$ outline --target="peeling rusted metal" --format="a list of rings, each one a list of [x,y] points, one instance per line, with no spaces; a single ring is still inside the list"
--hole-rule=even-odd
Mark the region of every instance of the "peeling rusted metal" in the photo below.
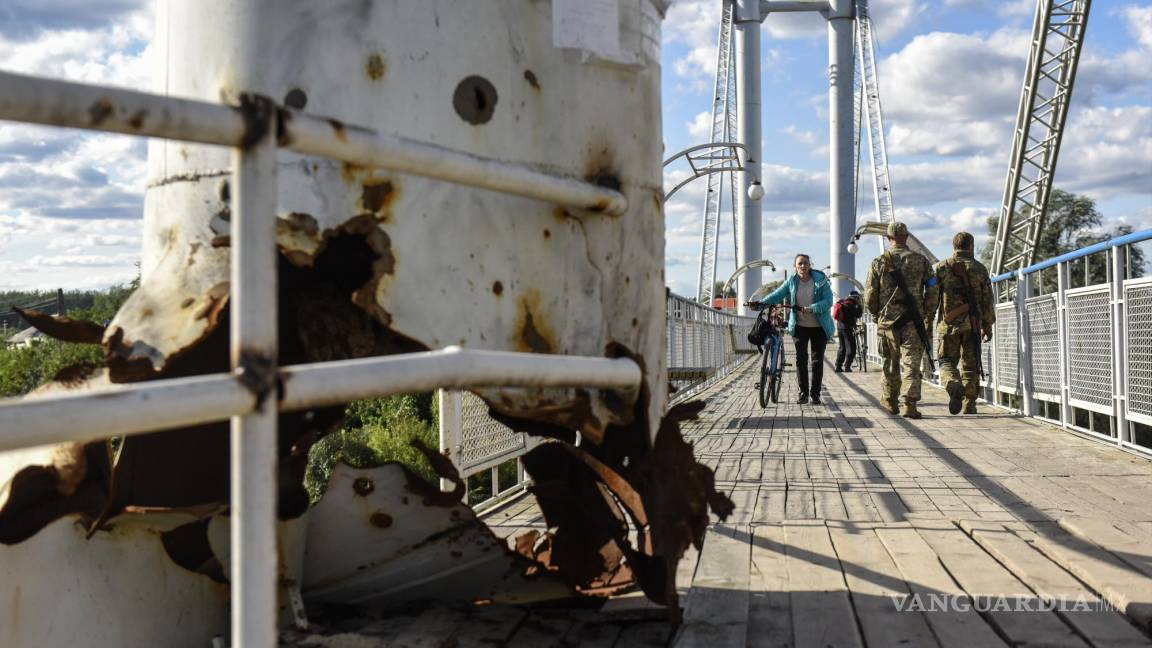
[[[104,336],[104,327],[89,321],[72,319],[66,316],[49,314],[30,309],[23,309],[14,306],[13,310],[17,312],[36,329],[52,338],[67,342],[90,344],[99,344]]]

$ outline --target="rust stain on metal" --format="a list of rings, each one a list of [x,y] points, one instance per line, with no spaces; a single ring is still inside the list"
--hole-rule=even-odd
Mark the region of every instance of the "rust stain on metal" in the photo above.
[[[545,311],[541,306],[541,299],[539,293],[534,290],[529,290],[519,299],[516,327],[515,347],[520,351],[547,354],[554,353],[557,347],[555,335],[548,323],[541,315]]]
[[[345,124],[338,120],[331,118],[327,120],[332,128],[334,136],[341,142],[347,142],[347,132]]]
[[[348,184],[354,184],[358,182],[358,177],[370,171],[368,167],[348,162],[344,162],[341,166],[341,178]]]
[[[503,284],[501,281],[498,280],[493,282],[492,289],[493,293],[498,296],[502,295],[504,289]]]
[[[227,304],[230,291],[230,282],[220,282],[212,287],[204,296],[202,304],[193,314],[193,318],[196,320],[206,319],[211,327],[215,327],[219,320],[219,316]]]
[[[105,328],[92,322],[81,320],[75,320],[66,316],[53,315],[30,309],[23,309],[14,306],[13,310],[18,313],[36,329],[48,336],[61,341],[88,344],[99,344],[102,340],[105,332]]]
[[[293,212],[276,219],[276,241],[282,255],[292,264],[299,267],[311,267],[317,255],[324,247],[324,239],[321,235],[316,219],[308,214]]]
[[[394,522],[392,516],[381,511],[376,511],[369,517],[369,523],[378,528],[390,528]]]
[[[102,97],[91,104],[88,109],[89,121],[91,126],[99,126],[113,114],[114,110],[112,102],[106,97]]]
[[[573,216],[567,209],[558,206],[553,209],[552,213],[555,218],[561,222],[565,222],[573,218]]]
[[[536,76],[533,71],[529,69],[525,69],[523,76],[526,81],[538,92],[541,90],[541,87]]]
[[[274,361],[262,352],[241,349],[239,355],[237,382],[256,397],[256,408],[260,409],[266,399],[276,387],[277,375],[274,366]]]
[[[243,118],[245,128],[239,144],[240,148],[245,149],[251,148],[269,134],[272,118],[278,110],[274,102],[268,97],[243,92],[240,97],[240,105],[234,108]]]
[[[381,220],[386,220],[390,213],[390,209],[397,196],[393,182],[386,178],[370,178],[363,183],[360,201],[361,206],[365,211],[373,213]]]
[[[550,239],[552,235],[550,230],[546,228],[543,231],[543,236],[546,240]]]
[[[369,79],[373,81],[379,81],[384,77],[387,67],[384,58],[378,53],[374,53],[369,56],[365,65],[365,71]]]
[[[370,494],[376,489],[372,479],[365,477],[361,477],[353,480],[353,489],[356,494],[362,496],[366,496]]]
[[[147,109],[141,109],[132,115],[128,122],[129,127],[135,130],[140,130],[144,125],[149,113]]]

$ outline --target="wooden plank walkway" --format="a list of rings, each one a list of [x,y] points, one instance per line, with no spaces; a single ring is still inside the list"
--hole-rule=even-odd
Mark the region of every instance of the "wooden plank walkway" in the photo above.
[[[686,623],[674,645],[819,646],[1152,646],[1152,462],[985,405],[977,416],[949,416],[943,391],[925,385],[922,420],[912,421],[883,412],[878,400],[880,376],[878,372],[837,374],[826,368],[824,406],[781,404],[760,409],[754,392],[755,368],[748,367],[704,395],[709,401],[700,418],[683,428],[701,460],[716,471],[717,483],[738,505],[733,516],[710,527],[687,598]],[[728,605],[721,615],[713,607],[717,599]],[[786,381],[782,394],[794,394]]]
[[[474,645],[634,647],[641,646],[825,647],[830,646],[1069,646],[1128,647],[1152,645],[1152,462],[986,405],[977,416],[948,416],[943,391],[925,385],[922,420],[913,421],[890,415],[878,407],[879,372],[836,374],[827,367],[825,406],[782,404],[760,409],[753,389],[754,369],[751,364],[700,395],[708,402],[699,419],[682,427],[701,461],[716,470],[717,485],[737,503],[728,521],[713,520],[700,553],[690,549],[677,574],[685,606],[685,625],[671,638],[663,610],[634,593],[608,601],[601,610],[491,606],[462,612],[432,608],[403,612],[347,635],[347,644],[334,637],[297,645]],[[499,535],[510,538],[546,524],[530,497],[488,513],[484,518]],[[781,393],[792,394],[791,373]]]

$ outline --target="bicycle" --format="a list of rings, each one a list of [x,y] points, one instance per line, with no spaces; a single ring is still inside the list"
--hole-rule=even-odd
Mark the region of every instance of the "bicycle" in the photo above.
[[[865,325],[858,322],[855,333],[857,343],[856,348],[856,361],[859,371],[863,372],[867,372],[867,352],[868,348],[867,329]]]
[[[772,317],[773,307],[768,307],[759,312],[754,330],[760,327],[762,321],[766,329],[767,333],[761,344],[756,345],[761,354],[761,360],[760,379],[755,386],[759,396],[759,403],[762,408],[766,408],[769,400],[773,403],[778,403],[782,380],[783,369],[787,366],[783,338],[781,332],[783,328],[777,318]],[[794,307],[784,306],[784,308],[796,308]]]

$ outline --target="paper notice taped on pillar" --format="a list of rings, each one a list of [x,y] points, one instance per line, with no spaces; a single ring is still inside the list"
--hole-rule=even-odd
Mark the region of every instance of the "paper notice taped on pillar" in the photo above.
[[[620,19],[619,0],[553,0],[553,43],[555,47],[580,49],[604,59],[619,60],[621,56],[619,23]]]

